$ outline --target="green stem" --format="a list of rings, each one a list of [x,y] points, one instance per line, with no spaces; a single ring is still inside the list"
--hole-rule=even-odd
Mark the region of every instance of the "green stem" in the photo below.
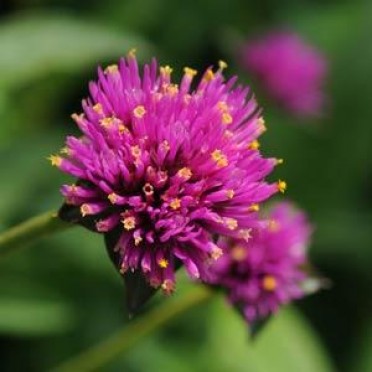
[[[213,293],[211,290],[203,286],[197,286],[184,295],[179,297],[175,297],[165,301],[155,308],[132,322],[123,329],[106,340],[94,346],[57,367],[53,372],[85,372],[99,370],[106,364],[113,359],[126,351],[141,339],[165,323],[191,308],[205,301],[211,297]]]
[[[46,213],[33,217],[26,221],[5,231],[0,234],[0,255],[4,255],[18,248],[29,244],[42,237],[71,226],[73,226],[59,219],[56,212],[46,212]]]

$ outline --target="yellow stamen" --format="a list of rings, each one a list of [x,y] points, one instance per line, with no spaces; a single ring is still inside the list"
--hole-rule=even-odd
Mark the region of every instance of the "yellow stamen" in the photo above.
[[[106,129],[107,129],[112,126],[112,125],[114,121],[112,117],[108,117],[104,118],[99,121],[100,125]]]
[[[105,74],[110,74],[118,72],[118,66],[117,64],[113,64],[108,66],[107,66],[105,70],[104,71]]]
[[[186,180],[190,179],[192,176],[192,172],[189,167],[184,167],[180,169],[177,173],[178,176]]]
[[[82,204],[80,208],[80,212],[83,217],[85,217],[87,215],[91,214],[91,211],[92,213],[90,206],[86,204]]]
[[[259,204],[252,204],[252,205],[248,207],[248,211],[253,212],[257,212],[261,209],[260,208]]]
[[[223,251],[222,249],[218,247],[214,247],[210,255],[213,260],[217,260],[223,255]]]
[[[64,147],[60,150],[61,155],[62,154],[69,155],[71,155],[71,150],[66,146]]]
[[[176,210],[180,208],[181,206],[181,200],[178,198],[174,198],[170,203],[170,207],[174,210]]]
[[[143,238],[139,236],[138,236],[134,238],[135,246],[137,246],[142,242]]]
[[[260,147],[260,143],[256,140],[252,141],[248,146],[248,149],[253,150],[258,150]]]
[[[276,279],[272,276],[270,275],[266,275],[262,280],[262,287],[267,291],[274,291],[277,287],[277,283]]]
[[[136,56],[136,52],[137,52],[136,48],[131,48],[133,49],[130,49],[127,55],[127,56],[131,58],[135,58]]]
[[[160,267],[164,269],[168,267],[169,263],[167,259],[163,258],[159,260],[158,263],[159,267]]]
[[[129,133],[129,131],[127,127],[123,124],[119,124],[118,127],[119,132],[120,134]]]
[[[137,118],[141,118],[145,115],[146,111],[143,105],[140,105],[136,107],[133,111],[134,116]]]
[[[226,196],[229,198],[227,199],[231,199],[233,198],[235,193],[233,189],[230,189],[226,191]]]
[[[190,76],[188,77],[193,77],[197,74],[197,70],[187,67],[185,67],[184,70],[185,75]]]
[[[226,156],[223,154],[221,150],[217,149],[211,153],[211,155],[212,159],[217,163],[218,167],[223,168],[221,167],[225,167],[228,165],[228,161]]]
[[[177,84],[171,84],[166,87],[166,92],[171,96],[173,96],[177,94],[179,90]]]
[[[238,245],[233,247],[230,253],[232,259],[236,261],[240,261],[244,260],[247,256],[248,255],[248,251],[247,248]]]
[[[57,155],[50,155],[48,158],[48,159],[51,163],[52,166],[57,166],[58,168],[61,164],[63,159],[61,159],[63,158]]]
[[[206,71],[203,78],[205,81],[209,81],[213,80],[215,75],[214,76],[214,72],[210,69],[206,70]]]
[[[173,69],[168,65],[164,66],[161,66],[160,69],[160,73],[163,75],[170,75],[173,71]]]
[[[222,70],[228,67],[228,65],[225,61],[221,60],[218,61],[219,69]]]
[[[278,180],[277,184],[278,190],[282,193],[284,193],[286,191],[287,187],[287,185],[285,181],[279,180]]]
[[[112,204],[115,204],[117,202],[118,196],[117,194],[113,192],[114,193],[110,193],[107,197]]]
[[[217,104],[218,109],[219,109],[223,112],[224,112],[228,111],[228,107],[229,108],[226,102],[222,101],[219,101]]]
[[[265,123],[265,119],[264,121],[263,117],[260,117],[258,120],[258,125],[261,132],[265,132],[267,129]]]
[[[230,230],[234,230],[238,227],[238,223],[236,219],[232,218],[226,218],[225,220],[225,224]]]
[[[131,146],[131,154],[134,156],[132,157],[139,158],[141,156],[142,152],[139,146],[137,145],[133,146]]]
[[[135,217],[131,216],[124,218],[124,220],[122,222],[124,226],[125,229],[129,231],[130,230],[134,229],[136,225]]]
[[[268,226],[268,230],[271,232],[275,232],[279,231],[280,227],[280,225],[278,221],[272,219],[272,220],[269,221]]]
[[[228,125],[232,123],[233,119],[231,115],[227,112],[224,112],[222,115],[222,120],[223,124]]]
[[[284,163],[284,159],[280,158],[278,159],[276,159],[276,165],[280,165]]]
[[[239,231],[239,235],[243,240],[247,241],[252,237],[251,234],[252,229],[248,228],[250,229],[243,229]]]
[[[101,104],[100,103],[98,103],[96,104],[91,108],[97,113],[100,114],[102,114],[103,110],[103,108]]]

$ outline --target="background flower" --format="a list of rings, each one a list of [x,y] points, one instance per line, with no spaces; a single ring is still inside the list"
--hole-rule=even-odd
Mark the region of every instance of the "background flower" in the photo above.
[[[304,213],[296,209],[286,201],[276,205],[269,213],[266,228],[256,231],[248,241],[238,240],[224,240],[224,246],[226,253],[213,266],[215,276],[211,282],[221,287],[226,291],[230,302],[236,306],[243,314],[248,322],[254,322],[276,312],[281,305],[302,297],[305,293],[304,281],[309,277],[306,272],[307,260],[307,250],[310,240],[311,228]]]
[[[322,113],[325,101],[325,96],[323,89],[327,70],[325,57],[313,46],[305,42],[299,35],[292,32],[274,31],[270,33],[262,35],[246,43],[243,47],[241,53],[241,61],[243,66],[251,76],[256,78],[269,95],[276,100],[283,107],[295,115],[305,116],[318,115]]]

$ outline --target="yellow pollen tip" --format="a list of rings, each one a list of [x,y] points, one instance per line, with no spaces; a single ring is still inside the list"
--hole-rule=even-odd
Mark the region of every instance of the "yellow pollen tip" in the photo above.
[[[238,223],[236,219],[232,218],[226,218],[225,221],[225,223],[228,228],[228,229],[233,230],[234,230],[238,227]]]
[[[185,75],[190,76],[188,77],[193,77],[197,74],[197,70],[187,67],[185,67],[184,70]]]
[[[113,204],[115,204],[117,201],[117,194],[115,193],[110,193],[107,197],[109,201]]]
[[[252,205],[248,207],[248,211],[253,212],[257,212],[261,209],[260,208],[259,204],[252,204]]]
[[[137,118],[141,118],[145,115],[146,111],[143,105],[140,105],[136,107],[133,111],[134,116]]]
[[[265,123],[265,119],[264,121],[263,117],[260,117],[258,120],[258,125],[261,131],[263,132],[267,130]]]
[[[80,212],[83,217],[85,217],[87,215],[91,214],[91,208],[86,204],[82,204],[80,208]]]
[[[168,267],[169,263],[168,260],[167,260],[163,258],[159,260],[158,263],[159,267],[164,269]]]
[[[161,66],[160,69],[160,73],[164,75],[170,75],[173,71],[173,69],[168,65],[164,66]]]
[[[224,112],[222,115],[222,120],[223,124],[228,125],[232,123],[233,119],[231,115],[227,112]]]
[[[134,240],[135,246],[137,246],[142,242],[143,238],[139,236],[137,238],[136,236]]]
[[[282,193],[284,193],[286,191],[287,187],[287,183],[285,181],[279,180],[277,183],[278,190]]]
[[[117,64],[113,64],[108,66],[107,66],[105,70],[104,69],[105,74],[110,74],[118,72],[118,66]]]
[[[228,165],[228,161],[226,156],[223,154],[221,150],[217,149],[211,153],[211,155],[212,159],[216,162],[218,167],[223,168],[221,167],[225,167]]]
[[[107,129],[111,126],[112,126],[113,122],[113,118],[111,117],[107,117],[105,118],[100,120],[99,122],[101,126]]]
[[[178,176],[185,179],[186,180],[190,179],[192,176],[192,171],[187,167],[183,167],[185,168],[181,168],[177,173]]]
[[[57,167],[61,165],[63,159],[61,159],[63,158],[57,155],[50,155],[48,158],[48,159],[51,163],[52,166],[57,166]]]
[[[248,149],[253,150],[258,150],[260,147],[260,143],[256,140],[252,141],[248,146]]]
[[[231,199],[233,198],[235,193],[234,190],[230,189],[226,191],[226,196],[229,198],[227,199]]]
[[[133,49],[130,49],[127,55],[129,57],[134,58],[136,57],[137,49],[135,48],[131,48]]]
[[[122,222],[124,226],[125,229],[129,231],[130,230],[134,229],[136,225],[135,222],[135,218],[132,216],[128,217],[126,217]]]
[[[129,131],[127,127],[123,124],[119,124],[118,129],[120,134],[129,133]]]
[[[171,84],[166,87],[166,92],[171,96],[173,96],[177,94],[179,90],[177,84]]]
[[[276,279],[272,276],[270,275],[266,275],[262,280],[262,287],[267,291],[274,291],[277,287],[277,283]]]
[[[62,154],[69,155],[71,154],[71,150],[66,146],[64,147],[60,150],[61,155]]]
[[[274,220],[270,220],[268,224],[268,230],[271,232],[275,232],[279,231],[280,227],[280,225],[278,221]]]
[[[137,145],[133,146],[131,146],[131,153],[133,157],[137,158],[141,156],[142,152],[139,146]]]
[[[211,254],[211,258],[214,260],[218,260],[223,254],[223,250],[221,248],[217,247],[216,247],[212,250]]]
[[[236,261],[240,261],[244,260],[247,256],[248,254],[248,250],[242,246],[236,246],[234,247],[233,247],[230,253],[232,259]]]
[[[100,103],[96,103],[98,104],[95,104],[92,108],[96,113],[101,114],[103,112],[103,108],[101,104]]]
[[[252,229],[243,229],[239,231],[239,237],[246,241],[247,241],[252,237],[251,234]]]
[[[170,207],[174,210],[176,210],[180,208],[181,206],[181,200],[178,198],[174,198],[170,203]]]
[[[219,60],[218,63],[220,70],[226,69],[228,66],[228,65],[225,61],[221,60]]]
[[[284,159],[280,158],[278,159],[276,159],[276,165],[280,165],[284,163]]]
[[[210,69],[206,70],[206,71],[203,78],[205,79],[203,80],[209,81],[213,80],[215,75],[213,71]]]

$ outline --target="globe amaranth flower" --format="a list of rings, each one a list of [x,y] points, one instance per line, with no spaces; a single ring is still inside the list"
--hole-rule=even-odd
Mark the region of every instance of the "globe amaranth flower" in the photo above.
[[[196,71],[186,67],[179,86],[171,82],[172,69],[168,66],[158,68],[155,60],[145,66],[141,75],[133,51],[117,65],[98,70],[98,81],[90,84],[90,97],[82,102],[83,113],[72,116],[82,133],[81,137],[69,136],[61,155],[53,155],[50,160],[61,170],[77,178],[76,184],[62,186],[61,190],[67,204],[79,208],[82,219],[89,218],[94,221],[94,230],[104,234],[114,230],[120,234],[114,249],[119,256],[119,266],[121,273],[140,271],[153,288],[161,287],[166,294],[172,292],[175,285],[175,269],[182,263],[192,278],[204,278],[208,265],[221,256],[223,250],[215,244],[215,235],[247,238],[251,229],[261,224],[257,217],[257,205],[285,187],[285,182],[268,184],[264,179],[278,162],[275,158],[265,158],[259,153],[257,138],[266,128],[257,105],[248,88],[235,87],[235,77],[225,82],[222,71],[225,66],[222,61],[218,70],[207,69],[193,91],[191,87]]]
[[[326,74],[326,61],[322,54],[312,46],[304,42],[300,36],[292,32],[288,32],[279,31],[267,34],[260,37],[247,43],[242,49],[241,61],[246,70],[260,82],[265,91],[283,107],[293,114],[300,116],[308,116],[319,115],[322,111],[324,105],[325,97],[323,90],[323,86]]]
[[[307,263],[307,249],[312,229],[304,213],[295,209],[289,202],[283,202],[276,205],[270,212],[267,222],[266,227],[253,234],[251,239],[247,241],[234,239],[225,239],[222,246],[227,252],[212,266],[213,274],[212,283],[221,287],[226,291],[229,301],[238,308],[249,323],[265,318],[278,310],[279,306],[304,296],[307,291],[305,283],[308,276],[305,270]]]

